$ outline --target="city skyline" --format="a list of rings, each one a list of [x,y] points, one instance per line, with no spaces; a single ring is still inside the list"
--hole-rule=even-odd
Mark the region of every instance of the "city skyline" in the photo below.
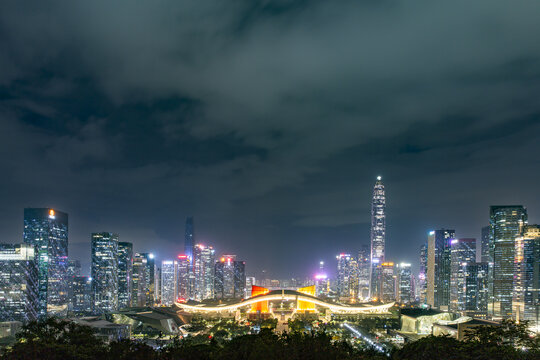
[[[105,230],[114,232],[143,252],[155,251],[158,258],[182,251],[185,219],[194,215],[197,241],[215,246],[217,251],[233,251],[244,259],[257,258],[252,271],[266,270],[274,277],[315,272],[318,260],[332,261],[341,251],[354,254],[370,240],[371,189],[376,176],[382,176],[387,187],[386,258],[417,264],[417,251],[430,229],[454,228],[458,237],[480,238],[480,229],[489,223],[489,205],[522,204],[531,213],[530,223],[540,223],[538,155],[540,151],[540,80],[540,49],[532,34],[540,33],[538,2],[526,1],[518,4],[489,0],[436,3],[348,1],[329,2],[311,1],[241,1],[235,6],[182,2],[171,4],[130,3],[112,10],[110,4],[95,2],[66,4],[8,3],[0,4],[4,50],[0,55],[0,167],[6,175],[0,179],[0,242],[19,242],[22,208],[49,207],[70,213],[70,254],[81,259],[89,259],[89,233]]]

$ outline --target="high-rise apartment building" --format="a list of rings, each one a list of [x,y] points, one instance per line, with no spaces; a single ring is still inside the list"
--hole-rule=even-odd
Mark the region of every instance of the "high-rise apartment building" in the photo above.
[[[359,297],[362,299],[369,299],[370,274],[371,262],[370,255],[370,251],[369,246],[363,245],[358,255],[358,267],[359,289]]]
[[[488,305],[488,313],[492,318],[497,319],[508,318],[512,316],[513,285],[514,277],[514,259],[516,238],[520,236],[523,226],[527,224],[527,211],[522,205],[512,205],[508,206],[490,206],[490,229],[491,233],[490,237],[493,243],[492,248],[493,266],[491,280],[492,278],[492,291],[490,295],[490,301]]]
[[[455,238],[455,230],[439,229],[441,230],[430,231],[428,238],[428,260],[427,283],[427,304],[439,309],[447,310],[450,303],[451,258],[451,240]]]
[[[68,214],[51,208],[25,208],[24,213],[24,243],[34,246],[37,252],[38,274],[39,317],[44,317],[48,315],[57,316],[67,316],[69,284],[67,271],[68,265]]]
[[[467,281],[469,276],[470,266],[476,264],[476,239],[472,238],[463,238],[459,239],[451,239],[451,269],[450,292],[450,305],[449,309],[454,312],[463,312],[469,310],[474,310],[476,307],[476,295],[474,295],[474,302],[467,298],[468,292]]]
[[[118,235],[106,231],[101,233],[92,233],[91,238],[91,244],[92,262],[91,267],[92,287],[94,306],[94,311],[99,314],[116,311],[118,310]]]
[[[384,262],[385,258],[386,214],[385,216],[386,201],[385,190],[381,176],[378,176],[373,191],[371,214],[371,264],[370,287],[370,296],[373,297],[373,294],[378,294],[380,289],[377,288],[379,283],[376,269],[380,264]]]
[[[528,320],[530,328],[537,329],[540,324],[540,225],[525,225],[520,236],[517,237],[515,243],[514,280],[513,289],[514,287],[512,308],[513,312],[513,318],[518,321]]]
[[[403,304],[408,304],[415,301],[414,291],[413,278],[411,268],[411,264],[407,263],[400,263],[397,267],[399,274],[399,279],[398,277],[399,285],[399,302]]]
[[[210,246],[205,246],[201,244],[197,244],[194,248],[194,259],[193,272],[195,280],[194,283],[194,298],[198,301],[214,298],[214,282],[215,260],[215,250]]]
[[[193,217],[187,217],[186,220],[185,227],[184,250],[184,254],[187,255],[191,263],[193,264],[193,260],[194,244],[195,244],[194,240],[194,222]]]
[[[176,302],[178,291],[177,287],[178,285],[178,262],[171,260],[162,261],[161,270],[161,303],[168,306],[172,305]]]
[[[39,305],[38,292],[38,264],[34,246],[26,244],[0,244],[0,321],[18,321],[25,322],[36,320],[38,316]]]
[[[119,242],[118,245],[118,308],[121,309],[132,306],[132,292],[133,257],[133,244],[129,242]]]
[[[215,269],[214,296],[218,299],[242,299],[245,293],[246,282],[245,267],[245,261],[236,261],[236,255],[223,255],[215,264]]]

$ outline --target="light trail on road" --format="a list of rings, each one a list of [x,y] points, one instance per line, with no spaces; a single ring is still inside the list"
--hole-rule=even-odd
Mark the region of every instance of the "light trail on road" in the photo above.
[[[375,349],[378,351],[383,353],[389,356],[389,351],[387,350],[382,346],[377,344],[372,340],[368,337],[359,332],[359,331],[348,324],[347,323],[343,323],[344,328],[345,327],[358,337],[362,339],[366,342],[370,344]]]

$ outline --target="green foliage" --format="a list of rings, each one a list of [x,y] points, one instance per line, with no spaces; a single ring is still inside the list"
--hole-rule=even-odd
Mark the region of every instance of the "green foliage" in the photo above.
[[[89,327],[76,324],[72,322],[51,318],[41,322],[32,322],[25,325],[17,335],[17,342],[3,354],[2,359],[35,359],[66,360],[75,359],[80,360],[102,358],[106,353],[106,348],[103,341],[94,336],[93,330]]]

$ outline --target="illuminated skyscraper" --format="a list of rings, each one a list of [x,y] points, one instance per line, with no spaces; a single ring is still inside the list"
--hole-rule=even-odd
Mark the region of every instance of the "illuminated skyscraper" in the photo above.
[[[245,261],[236,261],[236,255],[223,255],[218,262],[215,263],[215,267],[214,296],[218,299],[240,299],[244,297],[246,284],[245,267]]]
[[[142,258],[143,273],[144,279],[144,298],[146,306],[153,306],[156,300],[156,269],[154,257],[153,253],[136,253],[138,257]],[[141,283],[140,279],[138,283]]]
[[[472,316],[480,318],[486,318],[488,301],[489,296],[488,289],[488,263],[471,263],[466,265],[464,270],[465,280],[465,301],[463,315]]]
[[[99,314],[116,311],[118,310],[118,235],[112,233],[105,232],[101,233],[93,233],[91,241],[92,243],[92,263],[91,268],[92,286],[94,305],[94,311]]]
[[[450,230],[442,229],[429,232],[428,240],[428,261],[427,284],[427,303],[433,307],[438,308],[443,310],[447,310],[450,303],[451,258],[451,241],[455,236],[455,230]]]
[[[178,261],[167,260],[169,261],[162,261],[161,272],[161,303],[168,306],[172,305],[176,301],[178,289],[177,288],[178,284],[177,280],[178,270]]]
[[[190,292],[190,287],[189,289],[190,283],[189,279],[190,273],[190,268],[192,268],[190,261],[187,255],[182,254],[178,256],[178,270],[177,279],[178,283],[177,288],[178,294],[177,292],[177,297],[179,301],[185,301],[189,300]]]
[[[418,294],[420,303],[425,304],[427,300],[427,281],[428,259],[428,247],[427,242],[421,246],[420,253],[420,268],[417,285],[418,287]]]
[[[133,256],[133,247],[132,243],[126,242],[118,242],[118,297],[119,309],[122,309],[131,306],[132,292]]]
[[[35,246],[37,251],[38,271],[38,278],[39,316],[43,317],[47,315],[62,316],[67,316],[69,283],[67,271],[68,263],[68,214],[49,208],[25,208],[24,213],[24,243]]]
[[[194,264],[193,269],[195,281],[194,282],[195,289],[194,294],[195,300],[200,301],[206,299],[210,299],[214,297],[214,282],[215,260],[215,250],[210,246],[205,246],[201,244],[197,244],[194,248]]]
[[[490,253],[490,248],[491,244],[490,237],[490,226],[486,226],[481,228],[481,245],[479,249],[480,251],[480,256],[478,260],[478,255],[477,256],[477,261],[480,262],[484,263],[488,263],[492,262],[492,259]],[[477,253],[478,254],[478,250]]]
[[[471,291],[470,284],[468,289],[467,282],[469,276],[470,278],[470,266],[476,264],[476,239],[472,238],[464,238],[460,239],[451,239],[451,269],[450,292],[450,305],[449,309],[454,312],[464,312],[468,310],[472,311],[476,309],[476,295],[473,295],[474,301],[467,299],[467,295],[471,296],[470,289]],[[467,292],[469,289],[469,295]]]
[[[147,282],[146,284],[147,261],[146,257],[139,253],[135,253],[133,257],[132,278],[132,291],[131,302],[133,307],[140,306],[146,306],[147,301],[146,298]]]
[[[72,302],[73,308],[73,312],[78,315],[89,315],[93,313],[93,305],[92,284],[92,280],[87,276],[75,276],[73,282],[73,297]]]
[[[187,217],[185,227],[184,251],[184,254],[188,256],[189,258],[191,263],[193,264],[194,241],[194,224],[193,217]]]
[[[358,262],[349,254],[342,253],[336,256],[337,262],[337,294],[340,300],[346,302],[356,302],[358,299],[359,282],[358,277]]]
[[[379,281],[380,283],[378,287],[379,289],[378,300],[384,303],[395,301],[397,297],[396,295],[397,279],[393,262],[384,262],[378,266]]]
[[[358,267],[359,289],[359,296],[361,299],[365,299],[369,298],[370,274],[371,261],[370,260],[370,251],[368,245],[363,245],[358,255]]]
[[[371,263],[370,290],[370,296],[372,297],[379,292],[377,288],[378,284],[376,270],[377,266],[384,262],[385,258],[385,208],[386,204],[385,191],[381,176],[378,176],[373,191],[371,214]]]
[[[81,264],[79,260],[68,260],[67,278],[68,280],[68,306],[69,310],[73,310],[73,283],[76,276],[80,276],[81,274]]]
[[[516,239],[520,234],[523,226],[527,224],[527,211],[522,205],[516,205],[512,206],[490,206],[490,226],[491,232],[493,260],[492,282],[492,292],[490,295],[490,301],[488,305],[488,312],[491,317],[495,319],[508,318],[512,316],[513,281],[514,279],[514,260]]]
[[[0,244],[0,321],[16,321],[27,322],[37,319],[39,302],[38,299],[38,265],[34,246],[26,244]]]
[[[413,279],[411,269],[411,264],[407,263],[401,263],[396,267],[398,267],[399,275],[398,282],[399,280],[399,300],[402,304],[406,304],[414,302]]]
[[[535,330],[539,330],[540,322],[540,225],[527,225],[523,227],[522,235],[516,238],[515,247],[515,263],[514,288],[512,308],[513,312],[513,318],[519,321],[528,320],[531,328]]]

